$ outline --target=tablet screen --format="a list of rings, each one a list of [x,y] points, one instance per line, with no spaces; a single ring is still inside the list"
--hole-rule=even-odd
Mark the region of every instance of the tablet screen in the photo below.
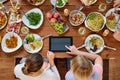
[[[65,48],[65,45],[70,46],[72,45],[72,37],[69,36],[65,37],[67,36],[62,37],[54,36],[50,36],[49,39],[49,50],[55,52],[64,52],[69,50]]]

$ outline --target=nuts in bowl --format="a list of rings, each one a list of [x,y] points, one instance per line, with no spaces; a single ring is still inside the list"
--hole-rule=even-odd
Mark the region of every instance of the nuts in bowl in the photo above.
[[[69,20],[71,24],[71,25],[76,26],[78,26],[82,24],[86,17],[84,13],[78,10],[75,10],[71,11],[69,16]]]

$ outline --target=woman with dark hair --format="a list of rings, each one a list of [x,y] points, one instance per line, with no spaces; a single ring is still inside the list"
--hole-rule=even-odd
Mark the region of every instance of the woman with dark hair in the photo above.
[[[27,58],[26,58],[25,62],[22,63],[15,66],[14,71],[15,76],[20,79],[23,80],[60,80],[60,77],[57,69],[54,63],[54,60],[55,54],[49,51],[47,52],[47,56],[49,63],[45,61],[44,61],[43,57],[39,54],[38,53],[32,54]]]

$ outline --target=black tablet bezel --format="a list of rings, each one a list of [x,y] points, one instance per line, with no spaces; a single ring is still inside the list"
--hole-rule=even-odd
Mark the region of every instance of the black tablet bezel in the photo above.
[[[49,39],[49,51],[56,52],[65,52],[69,50],[51,50],[51,45],[52,43],[51,42],[52,38],[64,38],[62,39],[66,38],[70,39],[71,43],[70,41],[70,45],[73,45],[73,40],[72,36],[50,36]]]

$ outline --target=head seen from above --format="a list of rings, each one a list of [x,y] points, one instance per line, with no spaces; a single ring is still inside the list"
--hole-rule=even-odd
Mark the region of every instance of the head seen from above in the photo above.
[[[81,80],[79,79],[84,80],[88,80],[88,78],[92,75],[93,69],[92,64],[86,57],[82,56],[77,56],[71,60],[71,69],[74,75],[76,80]]]
[[[43,58],[40,54],[36,53],[35,54],[31,54],[26,60],[25,66],[22,68],[22,70],[24,74],[28,75],[32,72],[36,72],[41,69],[41,68],[43,64]]]

